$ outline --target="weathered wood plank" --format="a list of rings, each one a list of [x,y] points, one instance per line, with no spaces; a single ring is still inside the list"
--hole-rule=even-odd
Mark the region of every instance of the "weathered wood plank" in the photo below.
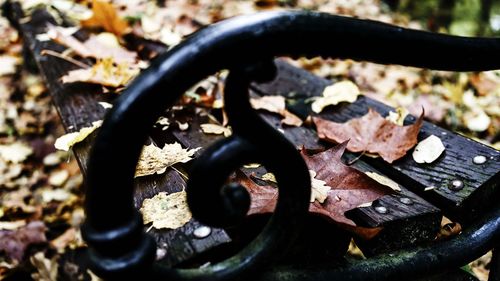
[[[64,47],[50,41],[42,42],[36,39],[36,35],[44,33],[48,22],[55,23],[46,11],[39,10],[34,13],[29,21],[20,25],[20,29],[26,42],[30,49],[53,98],[53,102],[59,113],[64,127],[67,132],[77,131],[84,127],[90,126],[93,121],[102,120],[105,114],[105,109],[97,103],[103,101],[111,101],[113,96],[101,93],[101,87],[84,84],[62,84],[59,79],[70,70],[76,68],[73,64],[55,57],[41,54],[42,50],[52,50],[58,52],[65,51]],[[153,230],[149,232],[156,238],[159,247],[167,249],[164,260],[166,264],[173,265],[183,262],[206,250],[230,241],[224,230],[214,229],[208,238],[193,240],[192,235],[193,230],[200,226],[194,219],[183,227],[175,230]],[[176,171],[171,170],[164,174],[156,176],[139,178],[135,180],[135,204],[138,208],[145,198],[149,198],[162,191],[170,193],[180,191],[186,184]],[[76,145],[73,149],[73,153],[78,161],[83,174],[85,174],[87,161],[93,139],[90,135],[86,140]]]
[[[415,163],[410,154],[390,165],[382,160],[363,157],[366,162],[387,174],[390,178],[399,182],[446,211],[448,216],[464,223],[472,219],[494,202],[494,194],[498,194],[500,178],[500,152],[487,146],[456,134],[425,121],[417,139],[421,140],[432,134],[440,137],[446,147],[445,153],[434,163],[424,165]],[[305,105],[303,99],[321,95],[325,86],[332,83],[327,80],[316,76],[306,71],[291,66],[281,60],[277,60],[279,75],[273,82],[260,85],[254,85],[256,91],[265,94],[277,94],[296,99],[295,103],[290,105],[290,110],[304,117],[311,114],[310,105]],[[326,110],[319,116],[337,122],[345,122],[350,119],[364,115],[371,106],[384,116],[390,111],[390,107],[362,95],[357,101],[351,104],[342,104]],[[460,190],[452,190],[450,186],[453,180],[461,180],[465,186]],[[484,155],[487,159],[486,163],[479,165],[473,164],[472,159],[478,155]],[[408,116],[404,122],[407,124],[414,121],[416,117]],[[424,192],[427,187],[435,187],[435,189]]]

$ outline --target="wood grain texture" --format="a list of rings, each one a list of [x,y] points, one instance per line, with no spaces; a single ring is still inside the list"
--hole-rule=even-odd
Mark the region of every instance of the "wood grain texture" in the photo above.
[[[392,179],[401,183],[444,210],[448,216],[464,223],[472,220],[495,201],[495,196],[499,194],[500,171],[500,152],[487,146],[439,127],[429,122],[424,122],[418,137],[419,141],[432,134],[438,136],[446,146],[446,152],[432,164],[417,164],[412,158],[410,153],[390,165],[382,160],[363,157],[364,160],[372,166],[382,171]],[[303,117],[311,114],[310,104],[304,103],[304,99],[321,95],[324,88],[332,82],[290,65],[281,60],[277,60],[279,75],[273,82],[254,86],[255,90],[263,94],[274,94],[283,95],[296,100],[289,105],[290,110]],[[337,122],[345,122],[353,118],[360,117],[367,113],[369,107],[373,108],[385,117],[392,108],[379,102],[361,95],[352,105],[344,103],[326,109],[319,115],[323,118]],[[452,180],[460,180],[464,182],[464,188],[458,191],[454,191],[449,188]],[[489,160],[481,165],[473,164],[472,159],[478,155],[483,155]],[[408,116],[405,121],[405,125],[415,121],[415,116]],[[423,191],[428,187],[436,187],[429,191]]]
[[[41,42],[36,39],[36,35],[46,32],[47,23],[54,23],[50,15],[44,11],[38,10],[32,16],[30,21],[20,26],[25,42],[30,49],[52,96],[53,102],[59,113],[63,126],[67,132],[74,132],[91,125],[93,121],[102,120],[106,112],[104,108],[97,103],[101,101],[112,102],[113,96],[109,94],[103,94],[101,87],[82,83],[68,84],[62,84],[60,78],[70,70],[77,68],[75,65],[56,57],[41,54],[42,50],[52,50],[61,53],[66,48],[50,41]],[[192,231],[201,225],[192,219],[188,224],[181,228],[173,230],[152,230],[148,232],[156,239],[159,247],[167,250],[163,261],[169,265],[175,265],[194,257],[205,250],[230,242],[229,238],[223,230],[214,229],[209,237],[202,239],[193,239]],[[184,180],[176,171],[170,170],[166,174],[137,178],[135,182],[135,188],[134,203],[137,208],[141,206],[144,199],[149,198],[162,191],[170,193],[180,191],[186,185]],[[88,155],[95,135],[93,134],[83,141],[74,146],[73,152],[85,176]]]

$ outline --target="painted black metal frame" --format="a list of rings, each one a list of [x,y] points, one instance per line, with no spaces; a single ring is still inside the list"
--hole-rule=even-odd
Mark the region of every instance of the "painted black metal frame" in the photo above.
[[[269,81],[274,77],[276,70],[272,59],[277,56],[308,57],[318,56],[364,60],[385,64],[396,64],[441,70],[470,71],[500,69],[500,39],[488,38],[466,38],[406,29],[377,22],[310,12],[287,11],[283,12],[268,12],[232,18],[203,29],[154,61],[124,92],[107,115],[93,146],[88,165],[87,192],[85,205],[87,218],[82,230],[85,239],[90,247],[89,254],[93,269],[98,275],[108,279],[132,278],[174,280],[226,280],[243,279],[253,276],[253,280],[384,280],[402,276],[429,274],[442,269],[459,266],[498,245],[500,233],[500,206],[455,239],[437,244],[431,247],[387,255],[338,268],[328,268],[311,272],[293,269],[277,269],[257,275],[251,275],[285,250],[302,225],[307,213],[310,183],[306,165],[294,147],[279,133],[265,123],[252,109],[248,100],[248,86],[253,81]],[[235,169],[247,162],[260,162],[277,175],[280,197],[273,217],[260,235],[238,254],[220,263],[198,269],[172,269],[155,263],[156,244],[144,231],[141,217],[133,204],[133,176],[141,149],[154,122],[169,107],[189,88],[203,78],[222,69],[231,70],[226,82],[225,105],[234,134],[210,147],[196,160],[191,171],[187,189],[189,205],[195,218],[210,226],[223,226],[233,224],[246,214],[250,200],[248,193],[238,185],[224,185],[226,178]]]

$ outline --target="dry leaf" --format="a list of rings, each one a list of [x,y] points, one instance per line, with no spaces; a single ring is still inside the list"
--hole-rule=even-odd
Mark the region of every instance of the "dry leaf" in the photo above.
[[[277,183],[275,176],[273,173],[267,173],[263,175],[262,175],[261,179],[263,180],[272,182]]]
[[[312,170],[308,170],[311,178],[311,195],[310,202],[312,203],[316,201],[320,203],[324,203],[324,202],[328,196],[328,191],[330,191],[331,187],[326,185],[326,182],[322,180],[316,179],[316,172]]]
[[[31,277],[36,281],[58,281],[58,269],[57,256],[52,257],[52,259],[46,258],[44,252],[39,252],[34,255],[30,257],[30,261],[37,270],[38,272],[32,273]]]
[[[31,155],[33,153],[33,149],[29,146],[20,142],[16,142],[11,144],[5,145],[0,145],[0,157],[4,159],[6,161],[8,161],[12,163],[20,163],[27,159],[27,157]]]
[[[82,57],[90,57],[98,59],[106,59],[111,58],[116,63],[123,63],[136,64],[138,59],[137,53],[129,51],[121,46],[118,41],[118,40],[113,34],[104,32],[97,35],[91,35],[86,41],[82,42],[67,32],[61,27],[49,25],[46,33],[41,35],[44,37],[48,37],[56,42],[69,48]]]
[[[107,59],[99,60],[90,68],[78,69],[69,71],[68,73],[61,78],[63,83],[83,82],[104,85],[102,86],[116,87],[114,88],[124,86],[139,74],[139,68],[130,68],[128,63],[121,63],[117,65],[114,64],[111,58]]]
[[[195,149],[183,149],[179,143],[174,143],[172,144],[165,144],[163,148],[160,148],[152,144],[144,146],[138,163],[136,169],[135,177],[137,177],[155,174],[161,174],[165,172],[167,168],[177,163],[185,163],[191,160],[194,153],[200,149],[200,147]]]
[[[69,151],[70,148],[77,143],[82,141],[93,132],[102,125],[102,120],[97,121],[93,122],[91,127],[85,127],[81,129],[77,132],[69,133],[57,138],[54,145],[56,149],[65,151]]]
[[[13,56],[7,55],[1,55],[0,58],[0,76],[11,74],[14,74],[16,71],[16,67],[19,63],[20,62],[19,58]]]
[[[397,183],[389,178],[374,172],[365,172],[365,174],[376,181],[381,184],[389,187],[395,191],[401,192],[401,189]]]
[[[320,113],[324,108],[330,105],[335,105],[341,102],[347,102],[351,103],[355,101],[360,94],[360,90],[352,81],[346,80],[347,81],[342,81],[326,87],[323,91],[322,96],[315,99],[311,106],[314,113]]]
[[[257,110],[265,110],[270,112],[279,114],[285,118],[281,120],[282,125],[283,124],[300,127],[303,123],[301,119],[292,113],[286,110],[286,105],[284,96],[280,96],[274,95],[276,96],[263,96],[259,98],[251,98],[250,102],[253,108]]]
[[[226,137],[228,137],[232,134],[232,130],[223,126],[217,124],[212,124],[208,123],[204,124],[201,124],[200,126],[204,134],[214,134],[218,135],[222,134]]]
[[[106,1],[98,0],[92,0],[92,10],[93,14],[91,18],[87,19],[80,22],[83,27],[90,27],[92,28],[101,27],[105,30],[113,33],[118,36],[121,36],[128,31],[128,25],[126,21],[120,18],[113,4]]]
[[[482,132],[486,130],[490,127],[491,123],[491,119],[483,110],[479,108],[476,108],[472,111],[470,111],[464,114],[463,119],[465,124],[469,130],[476,132]]]
[[[140,210],[143,216],[144,224],[152,223],[152,226],[157,229],[161,229],[165,228],[174,229],[181,227],[191,220],[192,216],[187,204],[186,191],[181,191],[167,195],[167,192],[161,192],[149,199],[145,199]]]
[[[39,221],[33,221],[28,224],[15,230],[0,230],[0,250],[5,252],[7,256],[17,261],[21,261],[24,255],[25,250],[29,245],[34,244],[46,242],[45,232],[46,228],[43,222]]]
[[[431,135],[417,144],[412,154],[414,160],[418,163],[432,163],[444,152],[445,148],[440,138],[434,135]]]
[[[26,225],[26,221],[24,220],[19,220],[15,221],[0,221],[0,230],[15,230],[21,227]]]
[[[391,122],[397,125],[402,126],[403,126],[405,118],[409,113],[409,111],[404,107],[398,107],[395,109],[395,113],[394,111],[390,111],[388,116],[386,116],[386,119]]]
[[[63,252],[65,248],[77,239],[77,232],[75,228],[71,227],[70,227],[62,234],[56,238],[51,241],[50,240],[50,245],[54,248],[58,250],[59,252]]]
[[[317,117],[313,117],[313,121],[316,125],[319,138],[337,143],[340,143],[349,140],[347,148],[350,152],[360,152],[377,153],[386,161],[390,163],[404,156],[408,150],[412,148],[417,142],[417,137],[423,121],[423,113],[414,124],[406,126],[399,126],[385,119],[377,112],[370,108],[367,114],[359,118],[355,118],[345,123],[338,123]]]

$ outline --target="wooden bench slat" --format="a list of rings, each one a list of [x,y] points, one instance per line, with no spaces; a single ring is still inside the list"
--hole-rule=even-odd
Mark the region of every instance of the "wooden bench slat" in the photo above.
[[[47,23],[54,23],[53,19],[46,11],[38,10],[32,16],[30,21],[21,25],[21,31],[25,41],[34,55],[34,59],[38,65],[42,76],[48,86],[52,96],[53,102],[59,113],[64,127],[67,132],[74,132],[91,125],[93,121],[102,120],[105,114],[105,109],[97,102],[104,101],[110,101],[113,97],[102,93],[101,87],[79,83],[75,84],[62,84],[60,78],[69,71],[76,68],[73,64],[53,56],[41,55],[41,51],[46,49],[58,52],[65,51],[64,47],[51,41],[41,42],[36,39],[37,34],[45,33]],[[229,242],[229,238],[223,230],[213,229],[209,237],[192,241],[192,231],[201,225],[196,220],[192,220],[183,227],[173,230],[154,230],[150,231],[160,247],[167,249],[164,261],[169,265],[174,265],[185,261],[210,248]],[[185,185],[184,180],[174,171],[170,171],[162,175],[140,178],[135,180],[135,204],[138,208],[142,203],[143,199],[151,197],[161,191],[172,192],[180,191]],[[94,135],[92,135],[74,146],[73,151],[83,173],[85,174],[87,161]]]
[[[492,148],[439,127],[425,120],[418,137],[419,141],[432,134],[441,138],[446,147],[445,154],[432,164],[418,164],[411,158],[411,151],[403,158],[389,164],[380,159],[371,159],[363,157],[366,162],[387,174],[390,178],[403,184],[446,211],[447,215],[464,223],[472,219],[495,200],[493,195],[498,192],[498,184],[500,180],[500,152]],[[290,109],[303,117],[311,113],[310,105],[304,105],[303,100],[307,98],[321,95],[325,86],[330,85],[331,81],[321,78],[301,69],[296,68],[281,60],[276,60],[280,75],[273,82],[254,86],[256,91],[265,94],[276,94],[298,99],[297,106]],[[353,118],[363,116],[371,106],[383,115],[387,115],[392,108],[384,104],[364,96],[360,96],[357,101],[351,104],[342,103],[333,109],[325,109],[321,117],[337,122],[345,122]],[[464,182],[464,188],[458,191],[454,191],[449,188],[452,181],[458,179]],[[478,155],[483,155],[488,159],[485,164],[479,165],[473,164],[473,158]],[[404,123],[415,121],[415,117],[408,116]],[[423,191],[429,187],[436,187],[429,191]]]

